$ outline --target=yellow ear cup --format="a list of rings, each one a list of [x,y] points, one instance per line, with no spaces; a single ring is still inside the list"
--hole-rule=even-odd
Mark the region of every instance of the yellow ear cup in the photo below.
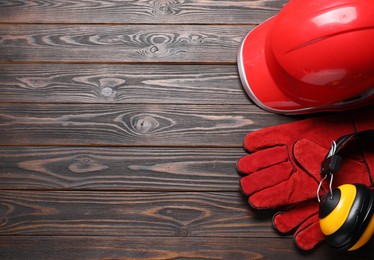
[[[333,198],[340,199],[336,202],[338,203],[334,202],[335,206],[336,207],[332,208],[328,215],[320,220],[320,226],[323,234],[327,236],[332,234],[339,230],[339,229],[345,222],[347,218],[351,208],[356,196],[356,190],[355,186],[351,185],[343,185],[338,188],[340,192],[338,196],[338,194],[333,194]],[[327,194],[327,199],[321,203],[332,203],[333,201]],[[320,205],[323,206],[327,205]]]
[[[374,232],[374,222],[373,218],[374,206],[374,198],[373,194],[365,185],[359,184],[346,184],[334,189],[331,194],[326,194],[322,199],[320,206],[320,224],[322,232],[326,237],[327,244],[339,250],[354,250],[359,248],[365,244],[370,239]]]
[[[371,218],[371,219],[368,226],[359,240],[354,246],[347,250],[351,251],[355,250],[361,247],[369,241],[372,236],[374,232],[374,214]]]

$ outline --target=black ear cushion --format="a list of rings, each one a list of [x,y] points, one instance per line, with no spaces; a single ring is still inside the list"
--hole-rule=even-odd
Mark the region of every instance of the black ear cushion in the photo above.
[[[368,225],[374,212],[374,196],[372,192],[365,185],[359,184],[355,184],[356,190],[356,196],[345,221],[343,225],[334,233],[326,237],[327,244],[332,247],[338,250],[347,250],[354,246],[361,237]],[[344,197],[344,194],[340,195]]]

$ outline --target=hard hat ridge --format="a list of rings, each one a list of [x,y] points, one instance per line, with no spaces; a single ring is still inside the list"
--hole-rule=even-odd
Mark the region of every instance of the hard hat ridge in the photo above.
[[[303,1],[291,0],[278,14],[257,27],[246,36],[238,53],[238,64],[240,76],[244,87],[248,94],[257,105],[271,112],[287,114],[297,114],[333,110],[344,110],[370,103],[374,101],[374,52],[372,48],[374,41],[374,1],[344,0],[327,1],[319,0],[308,0]]]

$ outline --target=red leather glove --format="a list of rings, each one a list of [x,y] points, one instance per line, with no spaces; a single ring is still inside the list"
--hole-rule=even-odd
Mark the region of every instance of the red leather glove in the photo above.
[[[288,233],[295,230],[294,236],[297,246],[304,250],[309,250],[313,248],[324,239],[323,235],[320,228],[318,215],[319,211],[319,203],[315,200],[308,200],[297,204],[278,212],[273,218],[273,223],[275,228],[282,233]],[[372,151],[365,156],[365,160],[360,161],[344,158],[341,166],[339,170],[334,176],[333,187],[336,187],[346,183],[361,183],[367,185],[368,187],[372,185],[368,171],[366,162],[374,163],[374,151]],[[322,161],[327,151],[319,146],[306,140],[301,140],[295,145],[295,149],[300,151],[294,153],[295,158],[299,164],[306,171],[310,174],[316,176],[320,175],[319,159]],[[308,187],[303,187],[306,189],[317,189],[315,185]],[[298,146],[302,143],[304,143],[304,149],[300,150]],[[318,160],[316,164],[310,159],[312,156]]]
[[[289,205],[297,205],[277,214],[274,218],[274,226],[281,232],[288,232],[297,228],[295,235],[296,242],[299,247],[306,250],[313,248],[317,243],[324,239],[319,227],[318,218],[318,204],[315,199],[318,185],[322,177],[319,172],[320,164],[330,147],[332,141],[337,139],[341,136],[355,132],[374,128],[373,119],[370,118],[374,109],[368,107],[358,111],[341,113],[330,116],[320,117],[267,128],[247,135],[243,146],[251,153],[239,160],[237,164],[238,171],[247,175],[241,179],[241,187],[244,193],[249,195],[249,203],[256,209],[283,207]],[[371,152],[367,155],[366,162],[358,151],[355,156],[356,160],[344,159],[339,173],[334,182],[334,187],[346,183],[363,183],[367,185],[371,184],[368,168],[374,165],[374,159]]]

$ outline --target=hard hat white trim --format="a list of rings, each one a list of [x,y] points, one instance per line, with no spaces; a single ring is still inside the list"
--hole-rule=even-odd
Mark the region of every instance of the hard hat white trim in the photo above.
[[[298,109],[291,109],[287,110],[279,109],[275,109],[267,106],[258,99],[252,90],[250,85],[247,80],[245,73],[243,58],[243,53],[244,43],[251,33],[257,29],[256,27],[246,35],[242,41],[239,49],[237,55],[237,63],[240,79],[242,83],[244,89],[247,94],[254,103],[261,108],[269,112],[278,114],[289,115],[293,115],[311,113],[315,112],[330,111],[339,111],[352,108],[355,108],[355,105],[359,105],[369,100],[368,104],[372,103],[371,99],[373,98],[374,92],[374,86],[366,92],[361,94],[359,98],[353,100],[347,101],[342,101],[323,106],[311,107],[306,107]]]
[[[243,87],[247,94],[254,103],[261,108],[265,110],[273,113],[282,114],[299,114],[303,112],[303,111],[308,112],[313,108],[307,108],[292,110],[281,110],[272,108],[265,105],[259,100],[253,92],[247,80],[247,78],[245,74],[243,58],[243,52],[244,44],[246,39],[257,27],[252,30],[252,31],[248,33],[244,39],[242,40],[237,56],[237,63],[240,79],[242,83]]]

